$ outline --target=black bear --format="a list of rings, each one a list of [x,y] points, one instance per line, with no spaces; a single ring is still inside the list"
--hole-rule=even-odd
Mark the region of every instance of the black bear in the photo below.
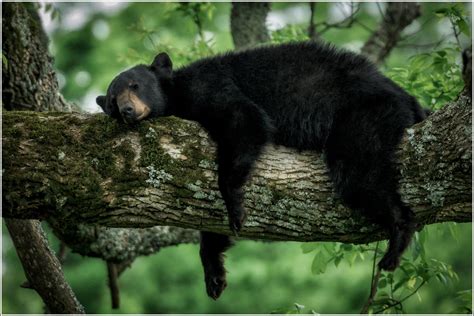
[[[415,229],[414,215],[411,209],[402,203],[397,187],[396,171],[394,167],[394,153],[406,128],[425,119],[425,113],[414,98],[377,70],[375,66],[363,57],[347,51],[338,50],[326,44],[311,42],[303,42],[261,47],[239,52],[231,52],[197,61],[177,70],[172,70],[172,62],[166,53],[158,54],[151,65],[138,65],[120,74],[111,82],[106,95],[97,97],[97,102],[108,115],[132,124],[148,118],[171,115],[199,122],[217,144],[218,184],[227,209],[231,230],[238,233],[246,218],[243,187],[264,145],[270,142],[303,150],[323,151],[336,192],[350,208],[359,210],[389,231],[389,248],[378,265],[383,270],[393,270],[398,266],[402,253],[408,245]],[[217,300],[226,286],[223,254],[231,245],[231,237],[209,232],[202,232],[200,255],[204,268],[206,287],[209,296]]]

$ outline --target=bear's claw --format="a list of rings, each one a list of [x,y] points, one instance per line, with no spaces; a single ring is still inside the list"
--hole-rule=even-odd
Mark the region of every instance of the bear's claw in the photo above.
[[[224,276],[217,276],[206,278],[206,290],[209,297],[215,300],[217,300],[220,296],[226,287],[227,285],[226,279],[224,274]]]

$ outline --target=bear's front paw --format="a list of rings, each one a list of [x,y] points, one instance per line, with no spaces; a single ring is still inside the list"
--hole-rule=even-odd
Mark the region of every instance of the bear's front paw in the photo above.
[[[225,274],[219,275],[206,276],[205,280],[206,286],[206,290],[209,297],[215,300],[217,300],[220,296],[226,287],[227,285]]]
[[[231,231],[236,235],[234,236],[238,236],[238,232],[240,231],[244,224],[246,220],[247,216],[246,212],[244,208],[240,208],[236,211],[229,213],[229,224]]]

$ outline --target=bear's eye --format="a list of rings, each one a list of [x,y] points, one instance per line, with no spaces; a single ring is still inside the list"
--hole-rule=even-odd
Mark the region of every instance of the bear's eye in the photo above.
[[[130,88],[134,90],[137,90],[139,86],[138,85],[137,83],[132,83],[129,85],[129,89]]]

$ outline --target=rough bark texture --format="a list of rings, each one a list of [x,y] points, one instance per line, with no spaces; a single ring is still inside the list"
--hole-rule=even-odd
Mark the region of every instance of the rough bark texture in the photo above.
[[[171,225],[230,234],[222,201],[217,189],[213,147],[206,134],[197,124],[174,118],[161,118],[129,129],[102,115],[87,115],[28,113],[4,113],[3,122],[4,183],[3,216],[21,218],[52,218],[62,223],[85,223],[116,227],[148,227],[158,225]],[[257,164],[253,177],[246,187],[246,202],[249,218],[240,236],[260,239],[314,241],[325,240],[349,242],[369,242],[384,236],[380,229],[343,206],[335,196],[321,157],[311,152],[298,153],[288,148],[274,148],[270,146]],[[407,130],[399,152],[400,188],[403,200],[415,210],[418,221],[425,223],[452,221],[464,222],[471,221],[471,99],[464,94],[458,100],[437,112],[424,122]]]
[[[2,3],[2,33],[3,39],[2,52],[8,63],[2,67],[2,100],[6,110],[33,110],[37,111],[58,110],[71,111],[72,106],[64,100],[58,92],[58,85],[52,65],[52,59],[47,50],[48,40],[42,28],[39,17],[32,4]],[[49,247],[40,223],[35,220],[28,221],[24,220],[5,219],[5,223],[8,229],[18,255],[28,279],[29,287],[34,288],[42,298],[48,311],[54,313],[84,313],[83,308],[77,300],[72,290],[66,281],[61,268],[61,263]]]
[[[175,227],[161,226],[138,229],[116,228],[109,228],[101,226],[58,221],[55,217],[50,217],[47,222],[53,227],[56,236],[67,244],[73,251],[87,256],[100,258],[117,263],[128,262],[131,264],[137,257],[145,255],[151,255],[157,252],[164,247],[178,245],[184,243],[196,243],[200,240],[198,232],[194,230]]]
[[[10,219],[5,223],[9,231],[28,280],[29,286],[37,291],[45,303],[50,313],[57,314],[72,314],[84,313],[84,309],[78,301],[64,277],[61,266],[56,256],[50,249],[41,227],[40,221],[34,220],[24,220]]]
[[[234,45],[236,49],[241,49],[251,47],[269,41],[269,34],[265,24],[267,15],[270,10],[270,4],[263,2],[234,2],[232,4],[230,24]]]
[[[388,2],[383,18],[379,26],[362,48],[361,53],[367,56],[371,60],[377,64],[381,64],[390,52],[396,45],[400,38],[402,31],[416,19],[420,16],[420,5],[413,2]]]
[[[39,110],[43,111],[52,110],[56,111],[71,110],[71,105],[65,102],[58,92],[58,85],[55,73],[53,69],[52,57],[48,54],[48,39],[42,28],[41,22],[33,4],[2,3],[2,36],[3,40],[2,51],[8,62],[7,66],[2,68],[3,81],[2,86],[2,100],[6,110]]]
[[[48,53],[48,39],[42,28],[41,22],[33,4],[2,3],[3,15],[2,21],[3,29],[3,51],[8,61],[8,66],[3,68],[3,100],[6,110],[56,111],[69,112],[77,106],[64,100],[58,90],[58,86],[52,63],[53,58]],[[199,237],[197,232],[178,228],[160,227],[136,230],[122,229],[108,229],[104,227],[79,225],[73,224],[65,225],[51,219],[50,224],[54,232],[60,239],[64,240],[73,251],[81,254],[119,262],[121,259],[131,260],[139,255],[148,255],[158,251],[162,247],[198,241]]]

